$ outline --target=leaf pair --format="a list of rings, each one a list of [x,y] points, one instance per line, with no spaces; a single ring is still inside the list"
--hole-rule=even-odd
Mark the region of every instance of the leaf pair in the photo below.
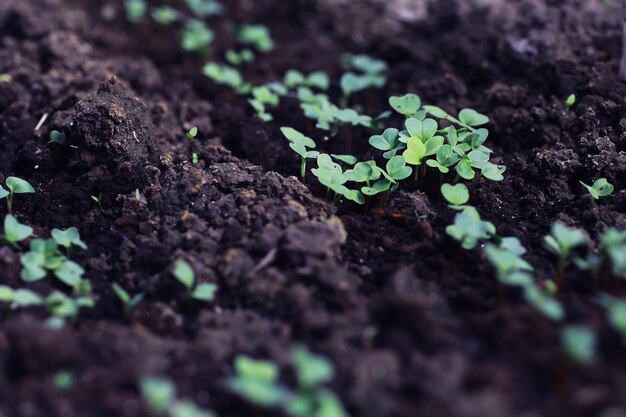
[[[211,301],[214,299],[217,289],[217,285],[210,283],[203,283],[197,284],[195,274],[190,265],[185,260],[177,260],[172,272],[176,279],[186,287],[189,294],[193,299],[204,301]]]

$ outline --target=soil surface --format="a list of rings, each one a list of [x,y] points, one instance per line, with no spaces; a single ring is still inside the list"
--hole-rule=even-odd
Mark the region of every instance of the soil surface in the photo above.
[[[61,329],[46,327],[47,311],[37,308],[0,311],[0,417],[149,416],[137,383],[145,374],[171,377],[181,395],[223,417],[276,416],[280,413],[252,408],[224,387],[237,354],[273,360],[280,366],[285,381],[293,380],[289,349],[298,342],[331,359],[337,372],[331,386],[353,417],[579,417],[626,416],[626,349],[609,325],[588,275],[568,268],[561,297],[569,322],[591,326],[600,336],[597,362],[584,367],[569,362],[560,345],[560,327],[537,315],[514,289],[506,292],[506,309],[499,306],[497,280],[479,250],[463,253],[444,231],[455,215],[439,197],[437,178],[425,186],[403,186],[386,206],[364,208],[341,201],[334,206],[313,182],[295,179],[300,166],[278,129],[287,125],[321,136],[303,121],[296,102],[287,102],[274,112],[276,122],[260,123],[244,100],[201,75],[204,60],[181,52],[177,31],[149,21],[132,25],[125,20],[121,1],[81,0],[3,0],[0,4],[0,73],[12,76],[12,82],[0,83],[0,176],[18,175],[34,185],[37,193],[15,197],[15,216],[45,238],[53,228],[77,227],[89,249],[74,255],[93,284],[97,304]],[[386,97],[416,91],[424,101],[454,111],[470,106],[491,117],[489,140],[497,162],[508,166],[503,182],[475,182],[471,202],[504,235],[519,236],[539,279],[555,277],[555,260],[541,243],[555,219],[585,229],[593,239],[608,226],[626,229],[626,84],[617,77],[621,32],[617,10],[600,2],[525,0],[513,2],[419,2],[419,9],[407,15],[407,2],[353,1],[361,7],[331,1],[225,0],[227,15],[209,21],[219,34],[227,32],[224,21],[265,23],[270,29],[277,47],[243,72],[252,80],[280,79],[287,69],[325,70],[336,80],[340,78],[342,53],[366,53],[390,63],[387,87],[355,97],[377,114],[387,109]],[[214,303],[192,303],[170,272],[177,259],[187,259],[200,281],[220,286]],[[19,250],[0,247],[0,283],[21,288]],[[578,180],[589,182],[604,176],[617,188],[614,196],[592,204]],[[146,299],[127,316],[110,286],[115,282]],[[59,370],[73,373],[74,386],[60,394],[52,380]],[[42,295],[65,287],[53,279],[27,286]],[[356,129],[353,147],[368,152],[368,131]],[[343,134],[323,145],[326,151],[345,153]],[[47,143],[52,129],[66,133],[65,146]],[[622,296],[623,285],[615,281],[603,291]],[[578,100],[568,112],[562,102],[573,92]],[[188,142],[185,130],[197,125],[199,138]],[[232,46],[222,35],[216,55]],[[192,152],[198,153],[198,164],[190,162]],[[100,196],[101,208],[90,197]]]

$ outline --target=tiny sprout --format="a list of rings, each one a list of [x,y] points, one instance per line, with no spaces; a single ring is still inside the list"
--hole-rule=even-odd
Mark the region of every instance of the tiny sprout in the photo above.
[[[596,180],[592,186],[590,186],[581,181],[579,181],[587,190],[593,201],[594,200],[598,200],[602,197],[606,197],[611,196],[614,190],[614,186],[605,178],[601,178]]]
[[[203,68],[203,74],[219,84],[225,85],[239,92],[244,92],[247,87],[244,82],[240,72],[235,68],[226,65],[222,65],[214,62],[208,62]]]
[[[197,164],[199,160],[198,154],[194,152],[192,155],[192,162],[193,164]]]
[[[369,140],[369,144],[376,149],[384,151],[383,156],[385,159],[389,159],[394,156],[395,156],[397,151],[403,149],[404,145],[399,140],[399,133],[398,129],[392,128],[388,128],[380,135],[375,135],[371,136]]]
[[[192,139],[196,137],[198,133],[198,128],[195,126],[194,125],[186,134],[187,138],[191,140]]]
[[[291,69],[286,72],[283,80],[286,87],[291,88],[301,87],[316,88],[320,90],[327,90],[330,86],[330,80],[327,74],[321,71],[315,71],[306,76],[299,71]]]
[[[248,49],[244,49],[238,52],[232,49],[226,51],[225,57],[228,63],[235,66],[239,66],[245,63],[253,62],[255,57],[254,53]]]
[[[584,365],[590,364],[595,359],[597,339],[595,333],[589,328],[582,326],[566,326],[561,333],[561,339],[564,350],[570,359],[577,363]]]
[[[61,145],[65,143],[66,138],[65,134],[57,130],[52,130],[50,133],[49,137],[50,139],[48,143],[56,143],[61,144]]]
[[[71,373],[67,371],[60,371],[55,373],[53,377],[53,385],[56,390],[63,392],[70,390],[74,383],[74,379]]]
[[[102,194],[99,194],[99,196],[92,195],[90,196],[93,201],[96,202],[101,211],[104,213],[104,210],[102,206],[102,199],[101,201]]]
[[[179,14],[177,10],[169,6],[160,6],[152,11],[151,15],[154,20],[158,23],[164,25],[169,25],[177,20],[179,16]]]
[[[54,291],[44,300],[49,311],[53,316],[61,318],[71,318],[73,319],[77,317],[81,308],[94,308],[95,303],[91,296],[79,296],[75,298],[70,297],[62,292],[58,291]]]
[[[459,116],[458,117],[462,125],[472,127],[480,126],[489,123],[489,119],[487,116],[483,115],[472,109],[464,109],[460,111]]]
[[[613,328],[620,333],[623,339],[624,343],[626,343],[626,300],[621,299],[606,295],[602,295],[599,302],[604,306],[607,312],[608,319]]]
[[[567,111],[569,111],[571,107],[575,104],[576,100],[576,98],[575,94],[570,94],[565,101],[565,103]]]
[[[421,102],[420,97],[414,94],[410,93],[400,97],[395,96],[389,97],[389,103],[392,108],[397,112],[403,115],[408,118],[412,117],[421,107]]]
[[[0,74],[0,83],[11,83],[13,79],[11,75],[9,74]]]
[[[217,286],[211,283],[203,283],[197,284],[195,274],[190,265],[185,260],[178,260],[175,264],[173,274],[179,282],[181,282],[187,289],[190,296],[194,299],[202,301],[211,301],[214,299]]]
[[[182,48],[187,51],[195,52],[204,55],[208,53],[210,44],[214,39],[214,33],[202,21],[193,19],[187,22],[181,41]]]
[[[253,404],[268,407],[275,406],[281,403],[287,395],[286,391],[278,385],[279,370],[275,364],[269,361],[257,360],[241,355],[236,357],[234,365],[236,373],[235,377],[230,378],[228,385],[231,390],[240,395]]]
[[[495,227],[492,223],[482,220],[477,210],[473,207],[467,206],[455,216],[454,223],[446,227],[446,233],[460,243],[463,248],[468,250],[475,248],[480,239],[488,239],[494,235],[496,231]]]
[[[556,283],[558,288],[561,288],[562,284],[564,270],[567,265],[568,259],[570,254],[573,249],[579,246],[584,245],[587,240],[586,234],[581,230],[575,228],[571,228],[559,221],[552,224],[551,235],[545,236],[544,239],[548,249],[558,256],[557,277]]]
[[[143,299],[144,295],[141,293],[131,297],[131,296],[126,290],[116,283],[112,283],[112,287],[114,291],[122,303],[125,312],[129,312],[135,308]]]
[[[10,176],[5,181],[8,191],[0,185],[0,199],[6,198],[8,210],[11,214],[12,210],[13,199],[15,194],[34,193],[35,191],[31,184],[24,180],[18,177]]]
[[[282,127],[281,131],[285,137],[289,140],[289,147],[300,156],[302,161],[301,164],[301,177],[304,182],[306,171],[306,159],[316,157],[319,154],[306,148],[316,149],[316,144],[314,140],[306,136],[300,132],[290,127]]]
[[[14,246],[17,246],[17,243],[29,237],[33,234],[33,229],[29,226],[19,223],[17,219],[13,216],[9,214],[5,216],[4,223],[4,236],[5,241]]]
[[[218,0],[185,0],[187,7],[199,18],[205,18],[210,16],[219,14],[223,11],[223,7]]]
[[[151,411],[158,415],[164,414],[168,409],[175,398],[176,394],[176,389],[173,383],[169,379],[155,378],[143,378],[140,383],[141,392],[144,399]]]
[[[441,187],[441,192],[445,199],[450,203],[452,208],[460,208],[469,201],[469,192],[468,188],[463,184],[459,184],[453,185],[445,183]]]
[[[274,44],[269,31],[268,28],[262,25],[242,25],[238,32],[238,40],[243,44],[249,44],[254,46],[258,50],[262,52],[268,52],[274,48]]]
[[[143,19],[147,12],[147,4],[145,0],[125,0],[125,6],[127,19],[132,23],[136,23]]]
[[[64,247],[68,250],[70,250],[72,246],[75,246],[85,250],[87,249],[87,245],[81,240],[77,227],[71,227],[65,230],[55,229],[52,230],[51,235],[55,242],[59,245]]]
[[[0,285],[0,303],[9,303],[11,308],[19,308],[43,305],[44,301],[42,297],[28,289],[16,289],[16,290],[4,285]]]

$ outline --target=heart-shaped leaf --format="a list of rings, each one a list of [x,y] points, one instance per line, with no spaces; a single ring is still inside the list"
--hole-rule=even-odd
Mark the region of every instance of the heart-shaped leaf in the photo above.
[[[407,148],[402,155],[407,163],[413,165],[420,165],[422,160],[426,154],[426,148],[420,139],[411,137],[407,144]]]
[[[375,135],[370,137],[369,141],[370,145],[379,150],[388,151],[394,148],[398,143],[398,135],[399,131],[394,128],[388,128],[380,135]]]
[[[421,102],[420,97],[414,94],[410,93],[400,97],[394,96],[390,97],[389,102],[390,106],[397,112],[406,116],[411,116],[419,110],[421,106]]]
[[[487,116],[483,115],[472,109],[463,109],[459,114],[459,119],[463,125],[470,126],[475,127],[473,126],[478,126],[483,125],[489,122],[489,118]]]
[[[460,183],[455,185],[445,183],[441,186],[441,190],[442,194],[447,201],[451,204],[455,206],[459,206],[465,204],[469,201],[469,191],[466,185]]]
[[[17,177],[11,176],[6,179],[6,183],[7,187],[11,190],[11,192],[16,194],[23,193],[34,193],[35,189],[26,181]]]

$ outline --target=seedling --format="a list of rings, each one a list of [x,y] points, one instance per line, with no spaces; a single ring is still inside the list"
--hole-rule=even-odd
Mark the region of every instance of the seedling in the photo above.
[[[208,28],[204,22],[200,20],[192,19],[187,22],[183,34],[181,41],[181,45],[184,50],[198,53],[204,56],[208,54],[210,45],[214,38],[214,33]]]
[[[314,140],[306,136],[300,132],[290,127],[282,127],[281,131],[285,137],[289,140],[289,147],[301,157],[301,168],[300,172],[302,180],[304,181],[306,173],[306,160],[309,158],[317,158],[319,154],[318,152],[310,150],[306,148],[316,149],[316,144]]]
[[[213,413],[209,411],[200,409],[196,404],[188,400],[181,400],[177,399],[175,384],[171,380],[163,378],[145,377],[140,380],[140,391],[145,402],[154,416],[162,416],[167,415],[173,417],[216,417]]]
[[[125,0],[126,16],[129,22],[133,23],[137,23],[143,19],[147,12],[147,4],[145,0]]]
[[[392,108],[397,112],[405,116],[407,119],[414,116],[421,108],[421,102],[420,97],[414,94],[410,93],[403,96],[397,97],[398,96],[393,96],[389,98],[389,103]]]
[[[313,354],[304,347],[297,346],[292,349],[292,359],[297,380],[297,389],[293,390],[279,382],[279,375],[278,368],[273,362],[256,360],[243,356],[238,356],[235,360],[236,376],[228,380],[228,385],[232,391],[241,396],[251,403],[264,408],[279,408],[287,415],[293,417],[320,417],[324,416],[341,417],[349,417],[338,398],[323,386],[334,377],[334,367],[326,358]]]
[[[548,249],[558,256],[557,275],[556,283],[558,289],[562,287],[564,270],[567,265],[571,251],[577,247],[585,244],[587,240],[586,234],[581,230],[569,227],[557,220],[552,226],[551,235],[546,236],[544,239]]]
[[[254,61],[255,57],[254,53],[248,49],[242,49],[241,51],[237,51],[232,49],[226,51],[225,57],[227,62],[235,66],[239,66],[245,63],[249,63]]]
[[[59,371],[54,374],[52,382],[54,387],[57,391],[64,392],[69,391],[72,387],[74,383],[74,379],[72,375],[69,371]]]
[[[279,96],[272,91],[269,87],[265,86],[257,87],[252,89],[253,98],[248,100],[249,102],[256,111],[259,118],[264,121],[269,121],[273,120],[273,116],[266,112],[266,106],[270,106],[274,107],[278,105],[280,101]]]
[[[98,206],[103,213],[104,213],[104,210],[102,206],[102,202],[101,197],[102,199],[102,194],[97,195],[99,196],[91,195],[90,197]]]
[[[4,74],[0,74],[0,83],[11,83],[13,79],[11,75],[6,73]]]
[[[169,25],[178,20],[179,16],[179,12],[175,9],[169,6],[161,6],[154,9],[151,14],[153,19],[158,23],[164,25]]]
[[[617,276],[626,279],[626,231],[619,231],[613,228],[609,228],[601,235],[600,240],[599,251],[603,258],[610,262],[612,268],[612,272]]]
[[[441,192],[444,197],[451,205],[450,207],[454,209],[463,209],[465,204],[469,201],[469,192],[468,188],[463,184],[459,184],[453,185],[445,183],[441,187]]]
[[[192,162],[193,164],[197,164],[199,162],[199,158],[197,153],[193,152],[195,153],[192,153]]]
[[[424,119],[423,121],[415,118],[410,118],[405,121],[406,132],[401,132],[399,140],[407,144],[407,148],[403,153],[406,162],[411,165],[420,166],[424,157],[436,154],[439,149],[444,143],[444,137],[436,135],[438,129],[438,125],[436,121],[432,119]],[[418,177],[418,171],[416,168],[415,172],[416,180]]]
[[[226,65],[222,65],[214,62],[208,62],[203,68],[203,74],[219,84],[225,85],[233,89],[239,93],[246,93],[250,91],[251,87],[244,83],[243,79],[239,71],[235,68]]]
[[[223,7],[219,1],[215,0],[184,0],[187,6],[197,18],[203,19],[210,16],[219,14],[223,12]]]
[[[71,227],[65,230],[57,229],[52,229],[51,235],[55,242],[59,245],[65,247],[69,256],[70,251],[73,246],[86,250],[88,246],[81,240],[77,227]]]
[[[24,180],[18,177],[10,176],[5,181],[8,191],[0,185],[0,199],[6,198],[8,211],[10,213],[12,213],[13,198],[15,194],[34,193],[35,191],[31,184]]]
[[[86,245],[81,241],[75,228],[71,228],[66,231],[54,229],[56,238],[44,240],[42,239],[33,239],[30,244],[30,251],[20,256],[20,260],[23,267],[21,273],[22,280],[26,282],[33,282],[41,280],[47,276],[48,271],[52,271],[55,276],[62,282],[71,287],[75,287],[80,284],[85,271],[82,267],[75,262],[68,259],[59,249],[57,241],[68,250],[73,246],[77,246],[86,249]]]
[[[5,216],[4,223],[4,233],[3,237],[6,242],[15,247],[18,247],[17,243],[31,236],[34,230],[29,226],[19,223],[17,219],[13,216],[9,214]]]
[[[125,312],[128,313],[134,309],[143,299],[144,295],[140,293],[132,296],[123,288],[117,283],[113,283],[112,287],[114,291],[122,303]]]
[[[318,168],[310,170],[318,179],[320,183],[335,193],[335,200],[340,195],[359,204],[364,204],[365,200],[362,194],[357,190],[349,189],[344,185],[348,180],[343,173],[341,166],[337,163],[333,162],[331,156],[327,154],[320,154],[317,159]]]
[[[45,303],[49,311],[53,316],[66,319],[75,319],[82,308],[94,308],[95,303],[92,297],[87,295],[79,296],[73,298],[59,291],[54,291],[46,298]]]
[[[57,130],[52,130],[50,133],[49,137],[50,139],[48,143],[57,143],[61,145],[65,144],[66,138],[65,134]]]
[[[581,181],[579,181],[587,190],[589,194],[593,201],[598,200],[602,197],[607,197],[612,195],[614,190],[614,186],[605,178],[601,178],[596,180],[592,186],[590,186]]]
[[[384,151],[383,156],[385,159],[389,159],[394,156],[395,156],[397,152],[405,147],[405,145],[399,141],[399,133],[398,129],[392,128],[388,128],[380,135],[374,135],[370,137],[369,142],[370,145],[377,149]]]
[[[274,48],[274,44],[269,31],[266,26],[258,25],[244,25],[239,28],[237,35],[240,43],[254,46],[259,52],[268,52]]]
[[[203,283],[197,284],[195,274],[190,265],[185,260],[178,260],[175,264],[173,274],[179,282],[181,282],[187,289],[189,296],[194,299],[201,301],[211,301],[214,299],[217,289],[217,285],[210,283]]]
[[[9,304],[12,309],[43,305],[44,299],[36,293],[33,292],[27,289],[13,289],[4,285],[0,285],[0,303]]]
[[[474,207],[467,206],[455,216],[454,224],[446,227],[446,233],[460,243],[463,248],[467,250],[475,248],[479,241],[488,239],[495,235],[496,230],[494,225],[489,222],[481,220],[479,213]]]
[[[587,365],[593,362],[595,358],[597,341],[596,334],[589,328],[582,326],[566,326],[561,333],[561,341],[564,349],[569,358],[575,362],[582,365]]]
[[[312,72],[307,77],[299,71],[291,69],[287,71],[284,77],[284,85],[290,89],[299,87],[316,88],[320,90],[327,90],[330,86],[330,80],[327,74],[321,71]]]
[[[186,134],[187,138],[190,140],[194,139],[197,136],[198,132],[198,128],[195,126],[194,125]]]
[[[624,343],[626,343],[626,300],[621,299],[606,295],[602,295],[599,302],[606,308],[609,321],[613,328],[621,334]]]
[[[569,97],[565,100],[566,110],[567,111],[569,111],[571,107],[575,104],[576,100],[576,96],[573,94],[572,94],[568,96]]]

